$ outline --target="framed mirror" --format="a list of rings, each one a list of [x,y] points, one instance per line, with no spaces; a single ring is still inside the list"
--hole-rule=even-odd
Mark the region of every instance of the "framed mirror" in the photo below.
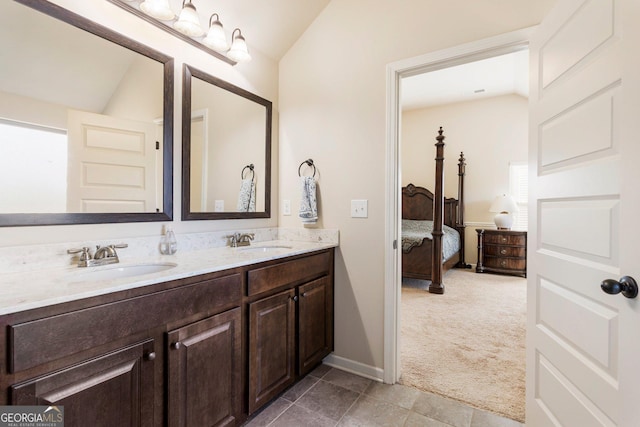
[[[182,220],[238,219],[243,218],[270,218],[272,102],[185,64],[183,68],[182,145]]]
[[[173,218],[172,188],[173,184],[173,59],[109,29],[44,0],[16,0],[5,2],[0,17],[0,153],[0,226],[14,226],[167,221]]]

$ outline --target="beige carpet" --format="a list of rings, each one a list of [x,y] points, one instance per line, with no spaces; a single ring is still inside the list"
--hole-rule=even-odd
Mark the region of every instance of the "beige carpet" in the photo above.
[[[425,290],[429,282],[409,279],[403,280],[401,319],[401,352],[402,374],[400,382],[422,390],[446,396],[524,423],[525,374],[526,279],[509,276],[476,273],[471,270],[450,270],[444,277],[445,295],[430,294]]]

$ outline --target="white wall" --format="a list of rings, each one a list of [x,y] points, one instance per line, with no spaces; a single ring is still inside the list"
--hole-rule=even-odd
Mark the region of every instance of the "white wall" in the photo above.
[[[492,98],[402,112],[401,158],[402,186],[412,183],[434,190],[435,162],[435,140],[439,126],[443,127],[445,137],[445,196],[457,198],[458,184],[458,160],[461,150],[466,157],[465,196],[465,223],[472,223],[466,230],[465,260],[469,263],[477,263],[477,244],[476,223],[493,223],[493,213],[489,212],[490,204],[497,195],[509,192],[509,163],[527,161],[528,127],[528,100],[520,95],[507,95]]]
[[[340,245],[336,259],[335,355],[377,369],[383,368],[383,325],[385,198],[385,92],[386,65],[396,61],[537,24],[553,4],[553,0],[536,1],[520,0],[445,1],[435,0],[333,0],[280,62],[280,199],[291,199],[294,207],[300,200],[296,183],[298,164],[308,158],[313,158],[319,170],[320,226],[340,229]],[[350,217],[350,199],[369,199],[369,217],[365,219]],[[280,216],[282,227],[302,226],[296,216]]]
[[[186,63],[217,77],[272,101],[276,112],[278,104],[278,64],[252,49],[252,61],[233,67],[159,29],[113,4],[103,0],[88,0],[80,2],[76,0],[52,0],[52,2],[72,11],[174,58],[175,77],[174,86],[174,218],[173,227],[177,234],[191,232],[226,230],[261,227],[269,227],[277,225],[277,180],[272,191],[272,219],[206,221],[180,221],[181,204],[181,108],[182,86],[182,64]],[[161,235],[162,223],[131,223],[129,224],[110,224],[33,227],[0,227],[0,246],[9,246],[77,241],[84,241],[100,243],[100,239],[120,239],[126,241],[127,237]],[[272,155],[272,171],[274,178],[278,176],[277,161],[278,157],[277,128],[278,115],[274,112],[274,135]],[[233,185],[237,187],[235,180]]]
[[[537,24],[555,0],[477,0],[396,0],[333,0],[278,65],[253,50],[251,63],[231,67],[104,0],[54,0],[53,2],[175,58],[174,161],[174,228],[177,233],[270,226],[301,227],[295,213],[298,201],[297,170],[303,160],[313,158],[318,166],[320,217],[317,227],[340,228],[341,242],[336,259],[336,355],[380,369],[383,365],[383,301],[385,158],[385,66],[391,62]],[[180,167],[181,163],[180,106],[183,63],[187,63],[274,102],[274,133],[273,166],[274,182],[272,192],[272,220],[180,221]],[[0,228],[0,246],[120,238],[159,235],[162,224],[155,223]],[[368,219],[351,219],[350,199],[369,199]],[[294,215],[277,217],[280,199],[291,199]]]

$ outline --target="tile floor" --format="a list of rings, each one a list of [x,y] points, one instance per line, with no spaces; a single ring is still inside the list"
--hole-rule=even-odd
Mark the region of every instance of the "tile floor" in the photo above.
[[[373,427],[378,426],[397,427],[524,427],[521,423],[464,405],[458,402],[402,385],[386,385],[324,365],[321,365],[265,408],[246,423],[245,427],[315,427],[352,426]]]

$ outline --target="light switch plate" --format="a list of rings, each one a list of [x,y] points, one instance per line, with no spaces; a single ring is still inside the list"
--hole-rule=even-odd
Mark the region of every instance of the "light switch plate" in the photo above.
[[[291,214],[291,201],[287,199],[283,200],[283,215],[288,216],[292,215]]]
[[[214,205],[214,212],[224,212],[224,200],[215,200]]]
[[[368,218],[368,200],[351,200],[351,217],[356,218]]]

